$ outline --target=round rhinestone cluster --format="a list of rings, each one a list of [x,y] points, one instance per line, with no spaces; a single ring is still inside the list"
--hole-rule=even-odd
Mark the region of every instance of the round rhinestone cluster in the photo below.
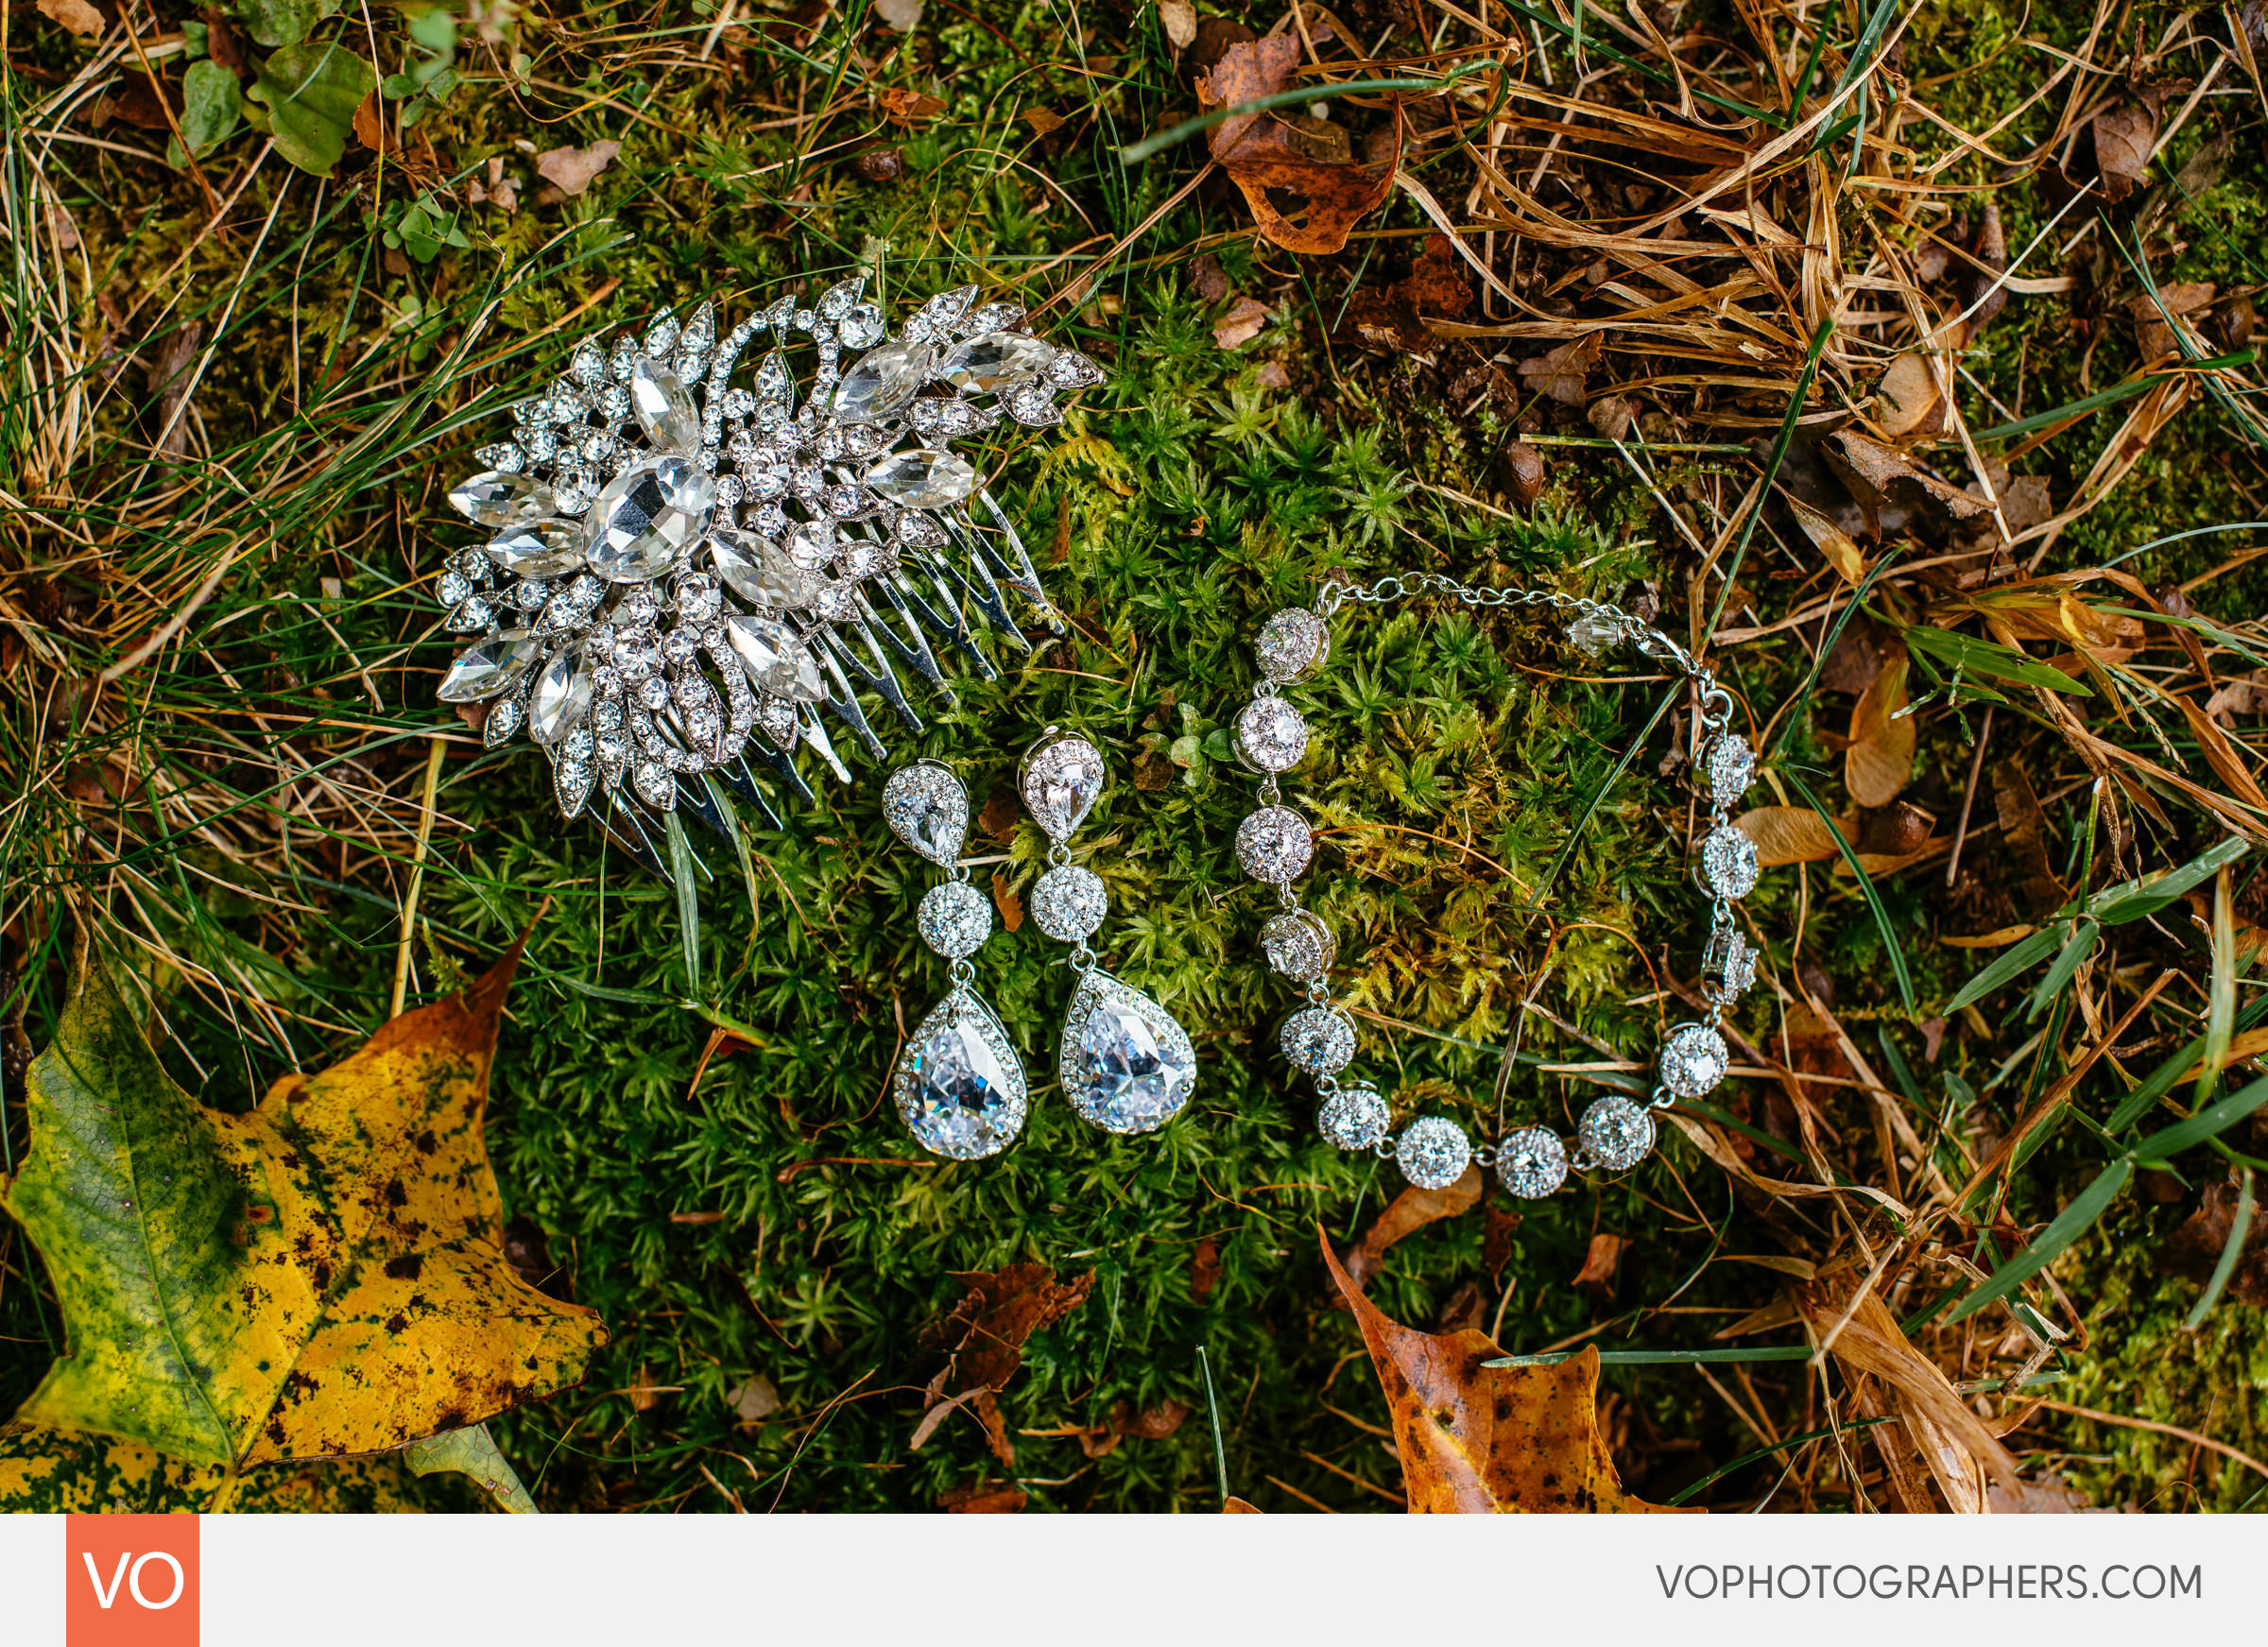
[[[1255,648],[1263,675],[1268,679],[1281,683],[1303,678],[1319,669],[1329,654],[1328,628],[1320,615],[1303,607],[1279,610],[1264,623]]]
[[[1351,1021],[1343,1013],[1329,1007],[1307,1007],[1287,1018],[1280,1032],[1280,1044],[1289,1063],[1314,1075],[1334,1074],[1349,1064],[1355,1051],[1355,1033]]]
[[[1390,1127],[1391,1114],[1387,1101],[1371,1087],[1358,1086],[1339,1089],[1327,1099],[1317,1114],[1317,1128],[1328,1141],[1342,1149],[1356,1150],[1372,1148],[1385,1137]]]
[[[1305,868],[1313,854],[1313,839],[1309,825],[1302,815],[1288,807],[1267,806],[1251,813],[1239,826],[1235,849],[1241,866],[1254,879],[1280,885],[1292,881]]]
[[[1309,983],[1324,977],[1335,957],[1335,936],[1320,918],[1305,909],[1292,909],[1271,918],[1262,928],[1261,946],[1274,970],[1297,983]]]
[[[1496,1148],[1496,1172],[1505,1190],[1518,1198],[1537,1199],[1548,1196],[1563,1183],[1569,1167],[1565,1145],[1555,1134],[1540,1126],[1529,1126],[1508,1135]]]
[[[1424,1117],[1409,1124],[1396,1143],[1396,1159],[1407,1181],[1419,1188],[1435,1190],[1450,1187],[1461,1178],[1470,1163],[1470,1145],[1463,1130],[1445,1117]]]
[[[1280,697],[1265,696],[1254,699],[1239,715],[1236,725],[1235,746],[1240,759],[1247,767],[1265,773],[1283,773],[1298,765],[1307,751],[1308,730],[1299,712]]]
[[[1705,887],[1717,897],[1731,899],[1744,897],[1757,884],[1760,868],[1756,847],[1737,826],[1726,822],[1711,830],[1703,839],[1700,849],[1700,875]]]
[[[1659,1074],[1663,1086],[1679,1098],[1699,1098],[1721,1083],[1729,1066],[1728,1049],[1721,1033],[1707,1024],[1690,1022],[1676,1026],[1664,1040],[1659,1056]]]
[[[1650,1111],[1622,1096],[1607,1096],[1595,1101],[1585,1110],[1578,1124],[1578,1142],[1596,1163],[1614,1172],[1636,1165],[1650,1151],[1655,1140],[1655,1124]]]
[[[990,935],[993,917],[990,901],[966,882],[945,882],[932,888],[922,899],[918,910],[918,927],[923,940],[936,952],[950,959],[962,959],[977,951]]]
[[[1046,936],[1067,943],[1082,942],[1099,929],[1107,913],[1108,901],[1104,882],[1093,871],[1077,865],[1058,865],[1042,874],[1033,888],[1028,907],[1034,922]]]

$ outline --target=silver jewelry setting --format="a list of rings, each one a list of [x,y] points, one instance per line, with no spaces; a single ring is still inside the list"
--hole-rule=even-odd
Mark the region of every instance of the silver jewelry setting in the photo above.
[[[579,344],[564,376],[513,405],[511,437],[480,449],[483,471],[450,489],[449,503],[489,540],[451,553],[435,586],[449,633],[471,636],[438,688],[443,702],[490,704],[483,738],[493,748],[524,731],[555,763],[555,795],[566,818],[604,796],[606,827],[631,854],[666,877],[671,854],[658,840],[663,815],[679,810],[728,832],[714,782],[779,826],[782,797],[813,798],[797,756],[805,746],[844,783],[851,778],[824,724],[843,726],[879,760],[888,751],[865,705],[879,699],[912,731],[921,728],[900,674],[907,670],[951,702],[942,657],[956,651],[989,674],[979,638],[988,629],[1011,652],[1032,649],[1007,605],[1009,592],[1060,626],[1019,534],[955,442],[984,437],[1005,420],[1037,429],[1061,422],[1058,397],[1102,381],[1093,361],[1027,334],[1017,305],[976,302],[974,286],[940,294],[914,311],[893,340],[862,275],[832,286],[808,304],[787,296],[726,330],[713,300]],[[816,363],[799,375],[789,357],[809,350]]]

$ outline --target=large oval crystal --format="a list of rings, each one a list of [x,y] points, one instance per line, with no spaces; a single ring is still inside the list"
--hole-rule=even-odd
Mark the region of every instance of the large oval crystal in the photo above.
[[[669,454],[627,468],[599,493],[589,511],[585,558],[591,570],[610,582],[642,582],[670,571],[681,554],[705,533],[715,498],[715,480],[689,457]]]
[[[1083,1118],[1107,1130],[1124,1134],[1147,1133],[1163,1125],[1185,1106],[1195,1082],[1195,1058],[1186,1033],[1159,1004],[1107,974],[1091,971],[1074,995],[1064,1029],[1058,1067],[1067,1096]]]
[[[593,678],[585,666],[585,646],[579,641],[558,649],[535,679],[529,694],[529,736],[538,744],[550,745],[566,738],[589,710],[593,693]]]
[[[903,341],[883,345],[868,352],[842,379],[832,404],[835,418],[846,422],[873,422],[891,416],[912,402],[927,376],[933,352],[927,344]]]
[[[582,543],[585,528],[581,523],[554,518],[543,518],[509,527],[485,546],[487,555],[502,570],[523,577],[544,580],[579,568],[583,561]]]
[[[964,393],[989,393],[1041,372],[1056,352],[1049,345],[1034,337],[1014,332],[996,331],[971,338],[957,345],[938,361],[932,374]]]
[[[1026,1083],[1022,1066],[992,1015],[970,990],[956,989],[919,1025],[900,1062],[894,1082],[900,1114],[922,1147],[950,1158],[971,1159],[997,1154],[1018,1136],[1026,1115]]]
[[[934,508],[967,499],[975,489],[976,475],[972,464],[948,450],[917,448],[886,455],[868,469],[863,478],[866,487],[887,501],[908,508]]]
[[[796,565],[780,546],[763,536],[722,526],[710,534],[710,559],[716,574],[735,593],[757,606],[789,609],[806,607],[816,598],[822,579]]]
[[[691,392],[678,375],[662,363],[643,357],[635,366],[627,386],[635,418],[653,447],[665,452],[691,452],[702,443],[702,423]]]
[[[824,700],[827,690],[818,665],[806,643],[783,623],[765,616],[734,614],[726,619],[727,639],[754,683],[776,696],[815,703]]]
[[[444,702],[476,702],[495,697],[510,688],[530,666],[541,649],[528,630],[501,631],[473,645],[456,659],[438,690],[438,696]]]

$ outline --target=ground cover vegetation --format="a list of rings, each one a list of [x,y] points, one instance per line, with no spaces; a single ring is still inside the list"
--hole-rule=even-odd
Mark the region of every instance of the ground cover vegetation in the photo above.
[[[0,1278],[0,1501],[463,1507],[486,1488],[548,1509],[1368,1510],[1530,1502],[1517,1425],[1469,1480],[1408,1394],[1598,1404],[1585,1501],[1791,1509],[2251,1508],[2268,1501],[2261,1099],[2268,595],[2258,340],[2268,27],[2259,5],[1767,4],[1082,8],[945,0],[590,9],[44,0],[5,12],[0,740],[8,1222]],[[1001,443],[996,489],[1023,523],[1069,632],[1027,664],[960,683],[914,748],[957,759],[983,808],[971,844],[1007,931],[982,956],[988,990],[1040,1072],[1069,985],[1021,910],[1045,845],[1012,804],[1016,754],[1051,722],[1095,736],[1119,776],[1085,833],[1113,899],[1105,962],[1173,1004],[1204,1057],[1192,1112],[1158,1138],[1106,1141],[1045,1098],[1011,1155],[973,1166],[920,1158],[885,1093],[902,1035],[944,985],[910,923],[926,878],[880,824],[876,769],[732,843],[702,839],[696,905],[551,808],[545,766],[433,701],[449,653],[429,586],[468,536],[441,494],[586,331],[713,293],[747,309],[867,268],[895,306],[977,281],[1108,368],[1050,438]],[[1631,1175],[1521,1204],[1483,1181],[1400,1195],[1391,1167],[1324,1146],[1272,1040],[1288,999],[1253,950],[1262,907],[1228,849],[1253,792],[1227,748],[1258,622],[1327,578],[1412,568],[1619,597],[1712,660],[1765,762],[1745,819],[1768,868],[1747,909],[1768,976],[1734,1015],[1736,1073]],[[1294,795],[1321,823],[1309,900],[1336,927],[1367,1067],[1418,1108],[1562,1126],[1600,1089],[1645,1089],[1639,1055],[1695,996],[1690,709],[1624,656],[1593,661],[1529,615],[1418,606],[1341,620]],[[148,1433],[46,1385],[102,1230],[34,1139],[78,1049],[223,1141],[263,1139],[404,1009],[425,1036],[524,934],[487,1078],[451,1098],[467,1293],[582,1336],[531,1381],[354,1431]],[[460,1450],[338,1463],[432,1427]],[[417,1238],[377,1226],[340,1249],[418,1257]],[[88,969],[128,1004],[64,1017]]]

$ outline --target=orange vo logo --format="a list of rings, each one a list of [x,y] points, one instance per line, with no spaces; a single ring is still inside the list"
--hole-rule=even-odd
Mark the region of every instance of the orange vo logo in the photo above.
[[[198,1647],[198,1518],[192,1515],[73,1515],[67,1518],[66,1543],[67,1647]]]

